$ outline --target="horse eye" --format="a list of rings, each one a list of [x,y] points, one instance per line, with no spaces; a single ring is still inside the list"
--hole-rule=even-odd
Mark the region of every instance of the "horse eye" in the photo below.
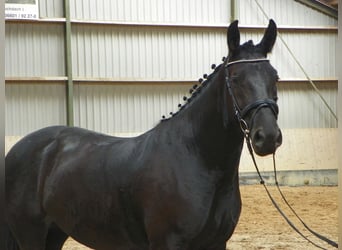
[[[230,77],[230,81],[233,83],[236,83],[238,78],[237,75],[234,75]]]

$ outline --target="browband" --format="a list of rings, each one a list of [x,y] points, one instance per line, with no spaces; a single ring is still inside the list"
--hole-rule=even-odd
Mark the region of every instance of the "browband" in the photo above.
[[[225,67],[228,67],[234,64],[243,63],[251,63],[256,62],[269,61],[269,59],[265,58],[261,58],[257,59],[243,59],[230,62],[227,62],[225,65]]]

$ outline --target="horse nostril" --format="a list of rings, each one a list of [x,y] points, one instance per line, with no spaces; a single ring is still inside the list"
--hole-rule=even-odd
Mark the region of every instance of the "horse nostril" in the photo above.
[[[254,145],[258,147],[262,147],[263,144],[265,140],[265,133],[260,129],[256,131],[253,137]]]
[[[253,148],[255,153],[261,156],[263,156],[269,154],[269,151],[267,143],[265,143],[266,137],[265,132],[261,129],[257,129],[259,130],[256,130],[252,137],[252,142]]]

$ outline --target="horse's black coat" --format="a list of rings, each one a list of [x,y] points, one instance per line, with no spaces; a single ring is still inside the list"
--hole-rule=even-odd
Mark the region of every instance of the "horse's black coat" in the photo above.
[[[239,219],[241,204],[238,181],[238,168],[243,142],[243,136],[232,106],[232,101],[227,90],[225,77],[228,72],[237,101],[242,107],[263,98],[276,98],[276,72],[268,62],[237,64],[228,68],[221,64],[200,86],[194,87],[188,103],[180,107],[180,111],[140,136],[126,139],[104,135],[83,129],[60,126],[44,128],[25,137],[13,147],[6,157],[6,222],[10,231],[7,245],[18,246],[23,250],[60,249],[67,237],[71,236],[80,242],[92,248],[104,250],[169,250],[223,250]],[[281,142],[281,135],[274,115],[270,109],[263,108],[244,117],[248,124],[253,123],[251,134],[254,150],[261,155],[273,153]],[[272,49],[276,35],[276,24],[271,20],[262,42],[256,46],[251,42],[240,45],[237,21],[231,24],[228,30],[229,61],[253,58],[263,58]]]

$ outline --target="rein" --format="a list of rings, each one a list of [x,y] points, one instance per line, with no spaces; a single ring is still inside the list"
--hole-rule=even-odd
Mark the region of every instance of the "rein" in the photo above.
[[[256,162],[249,135],[249,132],[243,134],[246,139],[247,146],[255,167],[260,180],[260,184],[263,185],[268,196],[274,206],[280,214],[285,220],[292,229],[296,232],[303,238],[315,246],[320,249],[326,249],[317,244],[311,240],[300,231],[281,209],[280,207],[271,194],[267,187]],[[289,203],[280,188],[279,183],[277,179],[276,165],[275,160],[275,154],[273,154],[273,165],[274,169],[275,183],[276,187],[282,198],[285,203],[295,216],[308,231],[319,239],[323,241],[336,248],[339,248],[337,243],[318,233],[311,229],[301,218]]]
[[[260,180],[260,184],[262,184],[269,198],[274,206],[290,227],[302,237],[315,246],[320,249],[325,249],[311,240],[300,231],[286,215],[281,209],[278,204],[272,196],[266,185],[264,180],[261,174],[257,164],[251,142],[250,134],[250,130],[247,123],[244,118],[250,111],[254,109],[256,110],[251,120],[260,109],[265,107],[270,108],[277,118],[279,110],[277,104],[274,100],[270,99],[266,99],[258,100],[248,105],[242,109],[239,106],[231,87],[228,74],[228,67],[235,64],[244,63],[251,63],[269,61],[269,60],[265,58],[259,59],[244,59],[225,63],[226,73],[226,83],[228,90],[233,102],[234,112],[238,120],[245,139],[247,146],[255,167]],[[273,155],[273,165],[275,180],[275,184],[283,200],[295,216],[310,233],[315,236],[319,239],[336,248],[338,248],[338,244],[324,236],[314,231],[302,220],[289,203],[281,190],[277,179],[277,175],[275,159],[275,152]]]

